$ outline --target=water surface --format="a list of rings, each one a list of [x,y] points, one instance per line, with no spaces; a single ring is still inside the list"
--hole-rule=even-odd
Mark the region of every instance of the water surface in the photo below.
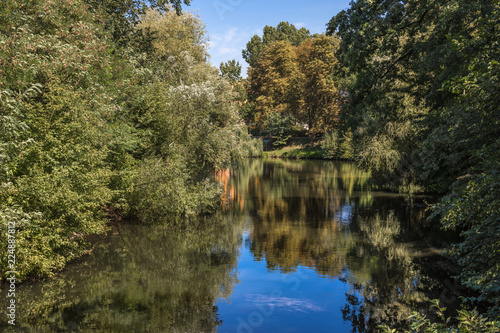
[[[19,285],[16,293],[18,306],[16,330],[30,332],[370,332],[379,323],[397,323],[419,307],[425,307],[424,296],[439,293],[441,287],[431,273],[436,270],[431,261],[421,261],[430,253],[429,246],[435,245],[431,226],[426,223],[422,199],[413,200],[387,193],[370,191],[368,175],[347,162],[296,161],[251,159],[235,169],[221,171],[215,176],[224,186],[223,209],[217,216],[201,218],[182,229],[160,226],[120,225],[97,243],[92,254],[71,264],[54,279]],[[6,326],[6,318],[0,318],[0,325]],[[6,307],[4,291],[1,306]]]

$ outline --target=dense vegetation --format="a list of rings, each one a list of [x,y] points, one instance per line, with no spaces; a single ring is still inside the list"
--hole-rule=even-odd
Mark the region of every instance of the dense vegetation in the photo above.
[[[221,64],[220,71],[208,64],[207,38],[201,18],[181,10],[190,0],[121,1],[75,0],[4,0],[0,9],[0,216],[2,227],[0,269],[7,272],[7,224],[15,221],[16,267],[20,278],[51,275],[68,261],[86,252],[86,236],[106,230],[106,217],[132,217],[142,223],[168,222],[173,224],[216,210],[221,189],[213,179],[215,171],[244,156],[260,154],[260,147],[249,139],[243,120],[280,144],[295,134],[324,138],[322,148],[328,157],[354,158],[373,175],[374,180],[395,191],[439,193],[444,198],[434,207],[432,218],[440,220],[444,228],[459,231],[461,239],[448,253],[461,268],[460,281],[475,293],[464,302],[481,302],[489,307],[485,316],[495,319],[500,313],[500,89],[499,1],[435,0],[352,0],[350,8],[336,15],[328,24],[326,34],[316,35],[282,21],[277,27],[265,26],[262,37],[253,36],[242,55],[250,65],[247,81],[240,78],[241,66],[234,61]],[[419,317],[420,323],[435,331],[441,329]]]
[[[250,65],[247,82],[248,100],[244,117],[249,123],[254,123],[259,133],[273,137],[276,145],[285,144],[289,136],[299,136],[307,134],[311,136],[319,136],[326,132],[331,131],[338,125],[340,105],[340,95],[333,80],[333,72],[337,59],[335,55],[340,41],[337,37],[323,34],[310,35],[309,31],[304,28],[299,29],[287,22],[281,22],[276,28],[268,26],[264,28],[262,38],[256,35],[249,41],[242,55]]]
[[[500,157],[500,91],[499,86],[500,32],[499,1],[417,1],[413,0],[399,1],[388,0],[380,1],[358,0],[351,3],[351,7],[335,16],[328,25],[328,34],[340,38],[337,73],[343,89],[349,91],[349,102],[342,110],[343,125],[354,129],[354,144],[360,164],[369,169],[377,180],[391,188],[407,191],[423,191],[446,194],[439,204],[434,207],[433,218],[440,218],[443,228],[459,231],[463,240],[449,251],[461,268],[460,281],[477,293],[469,301],[486,301],[490,318],[497,318],[500,313],[500,197],[499,177]]]
[[[6,0],[0,8],[0,157],[1,161],[0,220],[2,225],[0,269],[7,272],[7,223],[15,221],[16,267],[20,278],[49,275],[86,250],[86,236],[104,231],[106,227],[105,216],[130,216],[143,223],[163,221],[174,223],[195,215],[212,211],[219,199],[220,189],[212,179],[214,171],[258,148],[249,142],[247,132],[237,113],[237,96],[230,88],[230,83],[208,64],[206,37],[203,24],[195,15],[181,11],[181,1],[152,1],[146,6],[138,2],[63,0],[34,0],[16,1]]]

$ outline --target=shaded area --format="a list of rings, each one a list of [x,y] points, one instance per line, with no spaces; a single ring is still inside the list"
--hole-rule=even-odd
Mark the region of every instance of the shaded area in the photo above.
[[[57,279],[19,286],[17,291],[19,308],[16,329],[31,332],[66,332],[70,331],[127,332],[208,332],[215,331],[220,321],[214,304],[217,299],[229,297],[237,280],[235,264],[241,239],[237,232],[237,223],[212,217],[195,226],[183,230],[161,227],[127,225],[115,230],[95,247],[93,254],[80,262],[70,265]],[[6,327],[5,317],[1,317],[1,325]],[[2,306],[6,305],[2,296]]]

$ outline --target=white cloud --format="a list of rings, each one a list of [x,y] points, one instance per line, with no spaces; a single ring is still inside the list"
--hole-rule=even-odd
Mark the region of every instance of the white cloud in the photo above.
[[[284,310],[291,311],[306,312],[311,311],[316,312],[321,311],[325,311],[322,307],[315,305],[312,301],[304,299],[299,299],[284,297],[271,297],[266,295],[258,294],[250,294],[245,296],[245,300],[248,302],[251,302],[272,308],[276,307]]]
[[[246,46],[246,44],[250,39],[253,34],[250,30],[246,30],[235,27],[231,27],[220,33],[214,33],[210,35],[209,49],[209,53],[211,56],[211,62],[214,66],[218,67],[221,62],[225,62],[234,59],[238,61],[242,66],[242,75],[246,77],[246,70],[247,64],[242,58],[242,51]]]

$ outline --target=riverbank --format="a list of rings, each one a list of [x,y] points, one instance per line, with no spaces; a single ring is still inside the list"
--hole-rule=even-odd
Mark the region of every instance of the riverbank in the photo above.
[[[321,146],[319,142],[312,142],[314,143],[300,144],[293,143],[290,145],[274,148],[271,150],[263,152],[263,157],[268,158],[279,158],[302,159],[329,159],[326,157],[325,150]]]
[[[264,151],[262,155],[265,158],[305,159],[328,160],[339,160],[348,161],[352,160],[353,154],[353,149],[349,138],[347,137],[340,139],[336,137],[319,138],[303,137],[290,137],[285,145],[279,145],[275,146],[272,138],[261,137],[263,144]]]

